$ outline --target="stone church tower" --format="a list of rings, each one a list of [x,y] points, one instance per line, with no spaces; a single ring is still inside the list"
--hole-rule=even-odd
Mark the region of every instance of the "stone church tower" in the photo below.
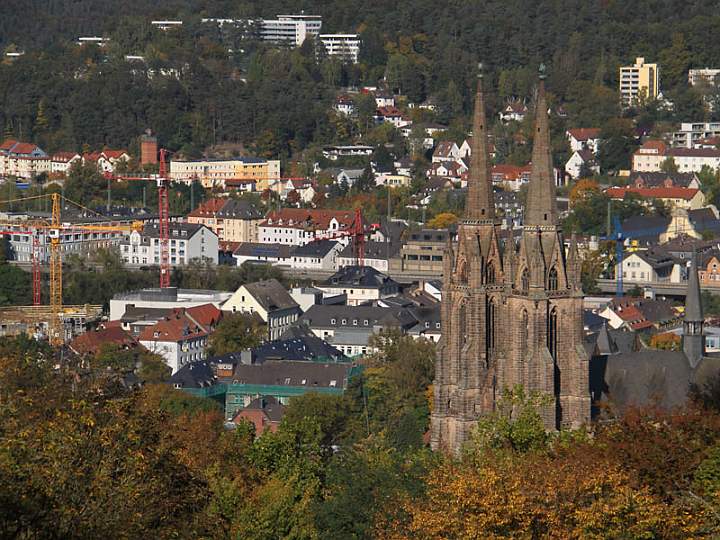
[[[590,420],[588,357],[583,346],[582,299],[579,256],[574,238],[567,255],[558,222],[543,74],[539,82],[531,176],[525,212],[525,225],[518,245],[511,239],[507,240],[504,250],[500,249],[499,226],[496,220],[487,146],[487,134],[481,74],[475,100],[471,164],[465,215],[459,225],[457,248],[449,242],[445,254],[442,318],[443,337],[438,349],[431,430],[431,447],[454,452],[458,451],[481,415],[492,412],[504,389],[520,384],[527,392],[536,391],[552,397],[552,403],[541,412],[548,429],[579,425]]]

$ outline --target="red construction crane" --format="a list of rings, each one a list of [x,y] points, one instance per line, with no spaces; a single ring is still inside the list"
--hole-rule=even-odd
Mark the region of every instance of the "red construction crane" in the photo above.
[[[110,173],[106,173],[105,177],[109,180],[138,181],[155,181],[158,189],[158,206],[159,226],[158,226],[160,245],[160,276],[159,287],[165,288],[170,286],[169,228],[169,206],[168,187],[169,181],[167,174],[166,156],[168,152],[164,149],[160,149],[159,175],[145,176],[120,176]]]
[[[356,265],[360,266],[364,266],[365,234],[365,226],[362,214],[361,208],[356,208],[352,225],[347,229],[335,232],[326,236],[316,236],[311,242],[326,240],[331,240],[341,238],[352,237],[354,256],[355,254]]]

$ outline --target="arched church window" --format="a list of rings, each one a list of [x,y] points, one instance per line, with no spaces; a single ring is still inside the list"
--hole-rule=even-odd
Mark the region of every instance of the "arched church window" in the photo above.
[[[558,274],[557,270],[554,266],[550,271],[548,277],[548,290],[553,291],[558,291]]]
[[[529,290],[529,272],[527,268],[525,268],[522,273],[521,276],[521,292],[525,294],[527,294]]]
[[[520,335],[520,357],[521,361],[525,359],[525,356],[529,353],[528,348],[529,324],[529,318],[528,313],[524,308],[522,311],[520,322],[521,320]]]
[[[558,312],[556,307],[553,307],[550,311],[547,324],[547,346],[550,353],[554,360],[557,360],[557,340],[558,318]]]
[[[489,262],[486,267],[486,283],[489,284],[494,284],[495,282],[495,271],[493,262]]]
[[[490,299],[487,304],[486,323],[486,358],[491,358],[496,346],[496,304],[494,299]]]
[[[458,319],[458,328],[460,340],[460,346],[463,347],[467,343],[468,339],[467,316],[467,302],[463,301],[459,306]]]

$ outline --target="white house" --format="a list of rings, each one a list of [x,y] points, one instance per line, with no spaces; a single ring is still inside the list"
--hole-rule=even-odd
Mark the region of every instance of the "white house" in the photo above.
[[[171,222],[169,226],[169,262],[172,267],[186,265],[193,260],[207,261],[213,264],[218,264],[218,236],[206,226],[198,224]],[[120,253],[124,263],[129,266],[138,266],[159,265],[161,246],[158,224],[146,224],[143,231],[134,231],[120,241]]]
[[[139,343],[151,352],[161,355],[166,363],[172,370],[173,374],[187,363],[205,359],[208,331],[185,314],[178,311],[153,325],[146,328],[142,331],[138,339]]]
[[[275,279],[263,281],[242,285],[221,308],[225,312],[237,312],[257,315],[268,326],[268,339],[272,340],[277,339],[295,322],[302,313],[299,306],[284,287]]]
[[[331,295],[338,295],[343,294],[347,295],[347,305],[357,306],[366,302],[397,295],[399,291],[399,284],[386,275],[369,266],[353,266],[340,267],[338,271],[316,287]]]
[[[506,122],[513,121],[522,122],[529,109],[527,107],[524,103],[517,101],[510,102],[498,113],[501,121]]]
[[[233,256],[238,266],[250,261],[254,263],[265,263],[271,265],[290,265],[290,256],[291,246],[280,244],[271,244],[251,242],[243,242],[233,251]]]
[[[338,252],[342,249],[343,245],[337,241],[329,240],[319,240],[321,241],[310,242],[301,246],[297,246],[292,250],[290,263],[292,268],[298,269],[334,271],[337,267],[336,262]]]
[[[683,264],[677,261],[669,254],[659,249],[654,250],[632,252],[623,258],[622,269],[623,280],[628,283],[641,284],[655,284],[664,282],[669,283],[681,283],[683,280]]]
[[[347,244],[347,238],[341,236],[347,233],[354,223],[355,217],[354,212],[344,211],[309,209],[284,208],[280,210],[268,213],[266,220],[260,224],[258,232],[260,243],[294,245],[303,245],[315,239],[331,238],[336,237],[343,244]]]
[[[574,128],[566,131],[566,136],[573,152],[587,149],[596,154],[600,141],[600,128]]]
[[[580,178],[583,168],[584,167],[594,175],[599,174],[600,172],[600,168],[591,150],[587,149],[581,149],[573,152],[573,153],[566,163],[565,168],[566,173],[572,178],[576,179]]]
[[[460,149],[454,141],[440,141],[436,146],[432,158],[432,163],[438,163],[456,160],[461,158],[461,153]]]
[[[345,182],[348,187],[352,187],[356,183],[363,173],[363,169],[342,169],[336,176],[336,184],[341,185]]]

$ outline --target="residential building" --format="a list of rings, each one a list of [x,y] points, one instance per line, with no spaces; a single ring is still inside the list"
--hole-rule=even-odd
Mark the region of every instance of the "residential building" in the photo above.
[[[399,266],[399,252],[402,244],[398,241],[393,242],[387,241],[367,241],[364,246],[363,263],[365,267],[371,267],[379,272],[388,273],[392,266]],[[355,253],[354,247],[351,243],[343,249],[338,255],[337,260],[337,268],[341,267],[357,265],[357,260]],[[393,261],[398,261],[394,265]]]
[[[376,104],[376,107],[380,108],[383,107],[395,107],[396,103],[395,98],[392,93],[384,91],[375,91],[374,96]]]
[[[272,265],[285,265],[290,266],[290,255],[292,246],[284,244],[270,243],[243,242],[233,251],[233,257],[238,267],[247,262],[255,264],[258,263],[264,263]]]
[[[674,309],[671,303],[665,300],[660,300],[631,297],[613,298],[598,314],[608,320],[608,325],[615,330],[621,328],[631,331],[664,330],[677,326],[681,322],[678,311]]]
[[[284,287],[275,279],[263,281],[243,285],[222,305],[222,310],[226,312],[256,314],[267,326],[269,340],[278,339],[298,318],[302,313],[298,305],[292,298]]]
[[[272,396],[260,396],[251,401],[248,405],[238,411],[232,419],[233,423],[238,424],[239,422],[246,421],[252,423],[254,427],[256,437],[260,437],[264,433],[268,431],[272,433],[276,432],[284,415],[285,407],[279,400]]]
[[[320,34],[318,38],[328,56],[332,57],[336,57],[347,63],[357,64],[361,41],[358,34]]]
[[[720,69],[712,69],[705,67],[707,68],[693,69],[688,70],[688,82],[690,86],[695,86],[701,84],[714,87],[717,86],[718,77],[720,74]]]
[[[130,161],[131,157],[127,151],[123,149],[104,149],[103,151],[99,152],[84,153],[81,158],[83,164],[96,164],[98,170],[101,174],[106,173],[113,173],[117,171],[117,167],[122,163],[127,163]]]
[[[447,230],[423,229],[409,232],[400,250],[401,266],[402,271],[419,275],[436,276],[442,275],[445,248],[450,234]]]
[[[679,208],[687,210],[695,210],[705,207],[705,197],[702,191],[698,189],[675,187],[668,188],[662,187],[654,188],[610,187],[604,193],[612,199],[624,199],[627,194],[632,194],[636,195],[648,203],[653,199],[659,200],[673,208]]]
[[[439,141],[433,151],[432,160],[433,163],[439,163],[458,160],[462,157],[460,149],[456,143],[452,141]]]
[[[336,183],[341,186],[344,184],[349,188],[353,187],[355,183],[359,180],[362,175],[364,171],[363,169],[342,169],[336,174],[335,179]]]
[[[696,173],[692,172],[684,173],[649,172],[633,171],[630,175],[628,184],[630,187],[641,188],[672,187],[679,187],[695,189],[701,189],[701,185],[700,180]]]
[[[697,257],[698,261],[698,275],[701,286],[712,286],[716,287],[720,286],[720,250],[714,248],[713,250],[702,253]]]
[[[403,187],[409,187],[412,182],[412,177],[408,175],[398,174],[382,173],[375,176],[376,185],[380,186],[381,185],[392,188]]]
[[[213,198],[202,203],[194,210],[188,214],[188,223],[199,224],[206,226],[216,234],[220,242],[257,242],[258,236],[258,227],[264,218],[260,211],[247,201],[227,198]]]
[[[302,45],[307,37],[315,37],[319,35],[322,25],[322,18],[319,16],[299,14],[301,15],[278,15],[276,19],[264,20],[258,21],[258,29],[260,38],[265,41],[292,47],[298,47]]]
[[[151,25],[159,29],[159,30],[166,31],[172,28],[177,28],[182,27],[183,21],[179,20],[155,20],[151,21]]]
[[[61,177],[65,177],[74,163],[81,162],[82,156],[76,152],[57,152],[51,156],[51,165],[50,170],[51,174]]]
[[[565,167],[565,171],[571,178],[576,180],[582,177],[584,173],[590,176],[595,175],[600,173],[600,167],[593,153],[590,149],[581,149],[573,152],[573,153],[566,163]]]
[[[463,160],[459,159],[454,161],[433,162],[426,173],[428,177],[435,177],[448,178],[456,181],[460,181],[465,173],[469,170]]]
[[[528,110],[527,106],[521,101],[514,100],[507,103],[505,107],[498,113],[501,121],[506,123],[511,121],[522,122],[527,114]]]
[[[102,327],[92,331],[88,331],[73,338],[68,344],[68,348],[75,354],[81,356],[89,355],[94,356],[105,347],[111,347],[117,349],[129,350],[137,348],[139,344],[134,336],[119,326],[112,326]]]
[[[491,176],[493,184],[504,188],[511,191],[519,191],[521,186],[529,182],[531,169],[530,165],[522,167],[506,164],[498,164],[491,167]]]
[[[303,313],[307,311],[312,305],[346,305],[347,295],[330,295],[315,287],[294,287],[290,292],[291,297],[298,303]],[[295,326],[292,330],[298,329]]]
[[[355,110],[354,102],[350,96],[346,95],[341,95],[337,97],[335,102],[334,109],[338,112],[347,116],[354,114]]]
[[[302,245],[316,239],[337,238],[343,245],[348,242],[347,237],[340,237],[351,229],[355,220],[355,214],[350,211],[286,208],[269,212],[266,219],[259,226],[259,237],[261,243],[296,245]]]
[[[216,265],[218,261],[218,237],[212,230],[201,224],[170,222],[169,227],[169,263],[172,267],[186,265],[194,260],[205,261]],[[133,231],[120,242],[120,254],[125,264],[129,266],[137,266],[160,265],[161,243],[158,224],[146,224],[142,231]]]
[[[151,352],[161,355],[168,366],[172,369],[172,373],[176,373],[185,364],[206,359],[206,348],[209,331],[198,324],[182,310],[178,310],[154,325],[147,328],[139,335],[138,342]]]
[[[683,147],[669,148],[661,141],[647,141],[633,154],[632,171],[651,172],[660,172],[663,164],[666,160],[672,160],[678,171],[683,173],[694,172],[699,172],[706,166],[713,170],[717,170],[720,166],[720,149],[712,148],[687,148]]]
[[[621,101],[624,106],[628,106],[636,104],[640,100],[652,100],[658,97],[659,91],[659,69],[657,64],[653,64],[645,63],[645,59],[641,57],[637,57],[634,65],[620,67],[620,71],[619,88],[621,97]]]
[[[398,329],[404,332],[417,325],[417,320],[407,309],[388,308],[372,306],[314,305],[300,318],[299,322],[307,327],[318,337],[329,343],[349,357],[361,356],[375,351],[370,344],[371,338],[384,329]]]
[[[0,177],[14,177],[20,179],[30,180],[43,173],[50,173],[52,168],[51,163],[51,158],[39,147],[32,143],[20,142],[9,139],[0,144]]]
[[[681,122],[680,129],[671,133],[670,138],[672,145],[677,147],[694,148],[698,147],[698,145],[702,145],[703,141],[720,136],[720,122]]]
[[[110,39],[105,37],[93,36],[82,36],[77,39],[76,43],[81,46],[90,44],[95,45],[102,47],[109,43]]]
[[[624,282],[637,284],[677,283],[681,283],[684,279],[684,264],[662,249],[656,247],[645,251],[633,251],[624,257],[622,263],[622,274]],[[616,264],[616,274],[618,269]]]
[[[365,156],[370,156],[374,151],[374,147],[366,145],[337,145],[333,146],[327,146],[323,148],[323,156],[331,161],[335,161],[342,157]]]
[[[575,152],[587,149],[596,154],[600,141],[600,128],[574,128],[566,131],[566,136],[570,144],[572,152]]]
[[[118,321],[122,319],[128,309],[143,309],[162,310],[166,313],[176,308],[188,308],[210,304],[218,307],[231,297],[232,293],[224,291],[213,291],[189,289],[179,289],[175,287],[154,288],[131,291],[124,293],[116,294],[109,302],[110,312],[109,321]]]
[[[329,295],[347,294],[347,306],[357,306],[372,301],[396,295],[399,291],[399,284],[389,277],[370,266],[347,265],[340,268],[324,282],[315,286]]]
[[[255,180],[258,190],[262,191],[268,188],[269,180],[280,178],[280,161],[251,157],[236,157],[232,158],[213,158],[198,160],[171,160],[170,165],[170,179],[174,181],[189,184],[197,180],[206,188],[225,188],[225,181],[238,179],[249,180]]]
[[[336,259],[339,252],[343,246],[339,242],[332,240],[320,240],[293,247],[291,254],[291,262],[290,266],[295,269],[335,271],[337,267]]]

